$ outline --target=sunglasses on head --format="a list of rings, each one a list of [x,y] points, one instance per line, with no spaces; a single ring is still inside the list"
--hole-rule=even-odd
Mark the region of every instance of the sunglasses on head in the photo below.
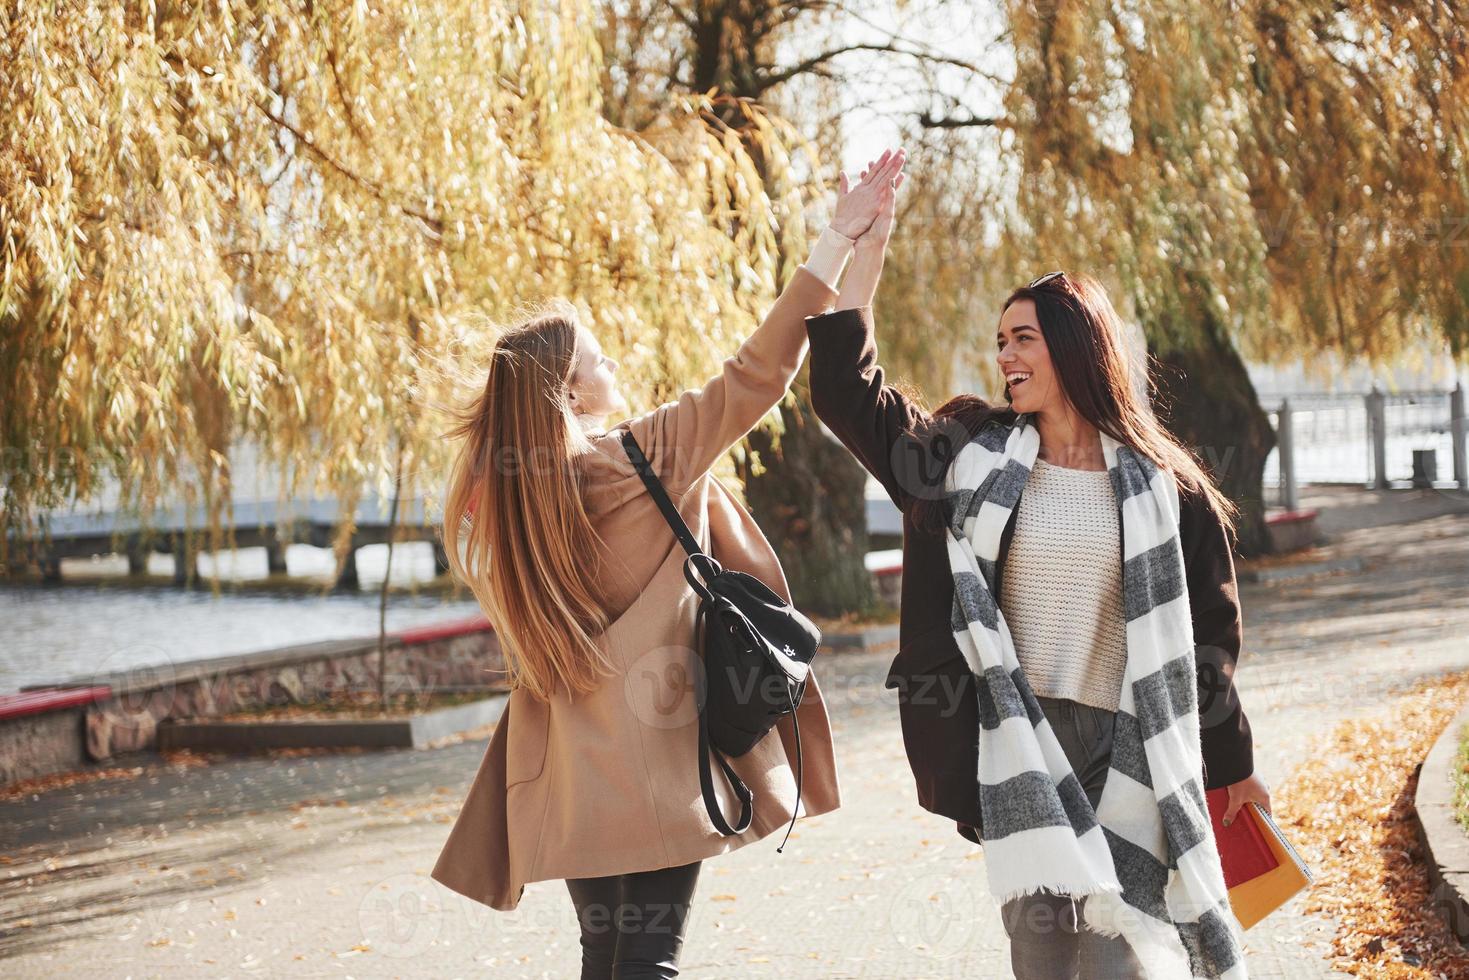
[[[1033,289],[1038,287],[1059,277],[1063,277],[1066,273],[1058,270],[1046,274],[1030,282],[1026,288]]]

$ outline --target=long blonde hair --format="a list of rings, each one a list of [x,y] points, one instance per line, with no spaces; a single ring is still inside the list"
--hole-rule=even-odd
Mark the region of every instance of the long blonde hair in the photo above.
[[[463,440],[452,465],[441,532],[452,573],[469,585],[497,632],[512,684],[545,701],[561,688],[573,696],[596,688],[611,666],[596,638],[607,626],[606,613],[588,587],[596,573],[599,538],[585,510],[575,457],[589,448],[567,400],[577,353],[577,315],[572,305],[558,300],[501,336],[495,346],[482,392],[451,412],[455,421],[447,436]]]

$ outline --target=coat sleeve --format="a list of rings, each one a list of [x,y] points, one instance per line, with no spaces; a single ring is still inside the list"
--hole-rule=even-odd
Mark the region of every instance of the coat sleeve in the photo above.
[[[811,348],[810,380],[812,405],[818,417],[877,480],[900,509],[906,512],[911,501],[921,494],[943,493],[944,462],[934,455],[930,441],[912,434],[925,430],[930,416],[893,386],[885,384],[883,368],[878,365],[871,307],[838,310],[806,319]]]
[[[1252,732],[1233,681],[1242,643],[1242,617],[1233,558],[1232,541],[1210,501],[1201,491],[1180,489],[1180,533],[1194,633],[1202,749],[1206,790],[1226,786],[1250,777],[1254,770]]]
[[[806,354],[805,318],[830,307],[837,295],[835,288],[801,265],[756,331],[724,363],[721,372],[703,386],[683,393],[680,397],[626,423],[669,492],[682,493],[753,428],[758,421],[780,401],[794,379]]]

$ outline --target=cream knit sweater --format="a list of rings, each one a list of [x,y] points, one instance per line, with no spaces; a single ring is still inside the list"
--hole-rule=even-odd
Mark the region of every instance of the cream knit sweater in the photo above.
[[[1057,466],[1037,459],[1024,487],[1002,578],[1000,604],[1024,672],[1036,695],[1068,699],[1114,711],[1118,709],[1127,650],[1122,603],[1122,565],[1117,508],[1108,470],[1090,471]]]

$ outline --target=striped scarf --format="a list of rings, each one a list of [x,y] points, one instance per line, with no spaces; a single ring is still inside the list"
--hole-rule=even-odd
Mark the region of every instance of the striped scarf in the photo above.
[[[959,647],[975,675],[981,725],[978,774],[985,864],[992,895],[1000,902],[1040,891],[1089,897],[1083,905],[1085,926],[1103,935],[1125,937],[1151,978],[1245,978],[1242,931],[1231,909],[1204,795],[1193,632],[1178,529],[1178,488],[1171,474],[1104,433],[1100,435],[1123,530],[1123,593],[1127,655],[1110,764],[1103,792],[1094,811],[1021,669],[1010,633],[992,590],[1001,537],[1038,454],[1040,439],[1032,415],[1022,414],[1013,426],[989,425],[960,450],[949,471],[946,488],[951,517],[947,544],[954,581],[953,629]]]

